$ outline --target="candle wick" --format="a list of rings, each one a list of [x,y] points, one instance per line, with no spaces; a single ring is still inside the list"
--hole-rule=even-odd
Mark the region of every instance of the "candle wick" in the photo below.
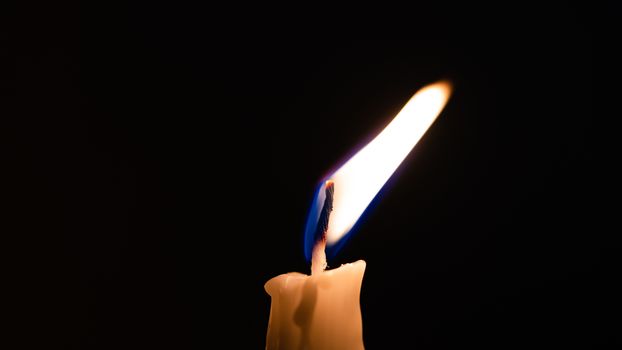
[[[325,251],[326,243],[326,231],[327,233],[330,215],[333,209],[334,182],[328,179],[325,183],[325,198],[315,234],[315,244],[312,252],[311,271],[312,275],[318,273],[322,272],[327,268],[327,263]]]

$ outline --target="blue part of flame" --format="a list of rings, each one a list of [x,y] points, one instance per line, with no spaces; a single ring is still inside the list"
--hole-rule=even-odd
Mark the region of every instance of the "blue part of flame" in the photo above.
[[[325,198],[325,179],[318,184],[316,188],[315,194],[309,213],[307,217],[304,236],[304,248],[305,258],[309,261],[311,260],[312,250],[315,244],[315,234],[317,227],[318,222],[324,202]]]
[[[310,210],[306,221],[304,237],[304,253],[307,263],[311,261],[313,248],[316,242],[316,233],[319,219],[323,206],[325,198],[325,183],[328,178],[322,180],[317,186]],[[396,171],[383,186],[361,215],[357,220],[350,230],[348,230],[341,239],[332,245],[327,242],[326,249],[326,255],[328,259],[332,259],[345,245],[359,228],[364,219],[378,204],[382,194],[386,190],[392,186],[393,179],[398,171]]]

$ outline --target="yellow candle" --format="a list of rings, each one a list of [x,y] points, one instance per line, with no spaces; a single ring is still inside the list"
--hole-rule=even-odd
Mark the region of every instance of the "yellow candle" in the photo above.
[[[267,350],[290,350],[294,349],[319,350],[355,350],[364,349],[362,333],[362,320],[359,300],[362,280],[366,265],[363,259],[353,263],[345,264],[338,268],[317,273],[310,276],[295,272],[280,275],[269,280],[265,285],[265,289],[272,299],[266,345]]]

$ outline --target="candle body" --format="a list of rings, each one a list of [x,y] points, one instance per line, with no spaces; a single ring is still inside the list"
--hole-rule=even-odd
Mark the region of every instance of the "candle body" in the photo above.
[[[345,264],[338,268],[314,274],[310,276],[298,273],[286,273],[273,278],[265,284],[265,289],[272,299],[266,344],[266,350],[330,350],[334,349],[345,350],[364,350],[362,334],[362,321],[360,307],[360,291],[366,263],[362,260],[353,263]]]

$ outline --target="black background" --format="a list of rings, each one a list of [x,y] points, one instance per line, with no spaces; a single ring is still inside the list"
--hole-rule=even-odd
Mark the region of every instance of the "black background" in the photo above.
[[[16,117],[3,120],[3,208],[5,232],[16,239],[17,255],[6,263],[22,300],[13,323],[28,329],[21,345],[45,344],[71,349],[156,349],[263,348],[270,304],[262,284],[280,273],[309,270],[301,249],[304,222],[317,180],[382,129],[417,89],[440,79],[451,79],[456,90],[444,112],[392,178],[359,230],[330,266],[365,258],[368,264],[361,296],[365,343],[368,349],[530,346],[577,347],[620,343],[619,328],[611,320],[620,310],[614,275],[600,235],[606,230],[599,204],[604,196],[599,158],[602,126],[598,121],[596,74],[609,61],[600,58],[600,42],[609,24],[608,9],[575,7],[567,4],[506,7],[443,4],[386,9],[355,7],[343,12],[333,8],[248,8],[226,9],[176,4],[132,3],[121,6],[22,8],[11,32],[17,39],[11,47],[13,82],[6,86]]]

